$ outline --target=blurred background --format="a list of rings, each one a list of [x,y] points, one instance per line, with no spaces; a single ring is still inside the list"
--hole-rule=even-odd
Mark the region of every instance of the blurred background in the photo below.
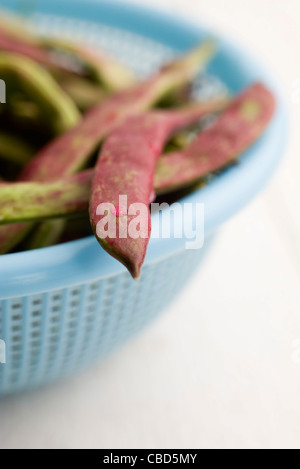
[[[300,448],[300,440],[300,203],[300,60],[300,0],[136,0],[137,5],[143,4],[198,21],[235,39],[260,56],[281,80],[291,118],[291,131],[289,145],[279,171],[267,189],[241,213],[223,227],[215,241],[214,249],[185,291],[161,318],[137,339],[103,363],[72,379],[29,394],[6,399],[0,402],[0,448],[226,448]]]

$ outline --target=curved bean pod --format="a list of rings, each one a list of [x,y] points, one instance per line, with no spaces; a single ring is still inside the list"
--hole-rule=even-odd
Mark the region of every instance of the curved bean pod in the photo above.
[[[46,47],[59,53],[60,51],[72,54],[78,63],[78,59],[82,63],[82,67],[91,78],[97,83],[104,86],[105,89],[111,92],[115,92],[125,89],[134,84],[136,80],[132,72],[122,65],[117,61],[101,52],[85,46],[73,42],[56,39],[47,39],[43,42]]]
[[[198,136],[194,142],[183,151],[168,154],[158,162],[156,169],[155,184],[161,194],[185,187],[200,179],[209,173],[222,169],[233,162],[262,134],[273,115],[275,108],[274,96],[262,84],[258,83],[249,88],[236,98],[224,113],[208,128]]]
[[[49,118],[53,122],[53,126],[56,131],[60,133],[64,132],[75,126],[80,121],[80,115],[72,100],[64,92],[46,70],[39,65],[27,58],[12,54],[0,53],[0,73],[2,78],[17,79],[18,85],[32,100],[38,104],[41,109]]]
[[[90,192],[91,171],[87,171],[71,177],[66,180],[58,181],[48,184],[34,183],[18,183],[2,184],[0,187],[0,224],[7,223],[12,223],[28,221],[36,221],[48,218],[53,218],[68,215],[86,210]]]
[[[90,205],[90,217],[92,227],[97,239],[104,249],[126,266],[134,278],[138,278],[145,257],[151,230],[151,218],[148,206],[153,190],[154,173],[157,160],[161,154],[168,138],[176,129],[184,128],[210,113],[213,107],[211,103],[190,107],[185,110],[169,112],[158,111],[137,116],[128,119],[111,133],[104,144],[95,170],[92,187]],[[135,217],[127,212],[127,208],[134,204],[142,204],[144,209],[141,215],[144,232],[136,238],[130,234],[130,227]],[[107,217],[117,229],[117,234],[103,237],[103,233],[99,227]],[[115,208],[116,213],[99,213],[99,207],[107,204]],[[126,209],[119,207],[119,197],[127,197]],[[124,228],[127,234],[126,239],[121,232]],[[220,101],[217,106],[220,108]]]

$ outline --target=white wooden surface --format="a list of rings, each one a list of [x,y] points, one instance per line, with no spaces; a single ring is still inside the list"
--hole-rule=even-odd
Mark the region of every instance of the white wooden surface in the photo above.
[[[291,109],[293,131],[283,164],[272,183],[264,193],[223,228],[211,254],[193,281],[167,313],[140,337],[104,363],[68,381],[34,393],[4,400],[0,404],[0,448],[253,448],[300,448],[300,213],[300,91],[296,82],[300,77],[300,0],[152,0],[151,4],[169,11],[196,18],[236,38],[261,55],[282,81]]]

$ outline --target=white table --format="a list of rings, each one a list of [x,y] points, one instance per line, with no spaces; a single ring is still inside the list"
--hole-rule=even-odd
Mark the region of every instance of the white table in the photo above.
[[[142,335],[104,363],[70,380],[30,394],[4,400],[0,405],[0,448],[251,448],[300,448],[300,217],[300,96],[293,94],[295,81],[300,79],[300,0],[151,0],[151,4],[196,18],[236,38],[261,55],[282,81],[291,106],[292,123],[297,132],[292,135],[284,163],[269,188],[245,210],[225,226],[203,268],[169,311]]]

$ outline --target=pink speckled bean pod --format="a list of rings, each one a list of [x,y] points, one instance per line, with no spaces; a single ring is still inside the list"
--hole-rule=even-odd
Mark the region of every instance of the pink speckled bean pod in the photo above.
[[[224,105],[224,101],[216,105],[211,103],[195,106],[185,110],[169,112],[158,111],[129,118],[109,135],[103,147],[95,170],[92,187],[90,206],[90,217],[93,230],[100,244],[114,257],[121,261],[128,269],[134,278],[138,278],[146,253],[151,231],[151,218],[149,208],[149,202],[153,196],[153,182],[156,163],[162,152],[167,139],[176,129],[185,127]],[[147,218],[142,224],[147,227],[146,233],[136,239],[129,234],[125,240],[120,233],[121,225],[125,226],[128,233],[134,216],[127,214],[127,210],[119,205],[119,196],[126,196],[128,208],[133,204],[142,204],[145,209],[144,213]],[[110,203],[114,207],[109,216],[115,217],[119,234],[115,237],[108,237],[104,239],[99,233],[99,224],[103,218],[103,214],[98,215],[98,205]]]
[[[275,101],[273,95],[262,84],[258,83],[249,88],[236,98],[224,113],[208,128],[198,136],[194,142],[183,151],[168,154],[158,162],[155,178],[155,186],[159,193],[165,193],[185,187],[200,179],[208,174],[221,169],[233,162],[262,134],[273,115],[275,108]]]

